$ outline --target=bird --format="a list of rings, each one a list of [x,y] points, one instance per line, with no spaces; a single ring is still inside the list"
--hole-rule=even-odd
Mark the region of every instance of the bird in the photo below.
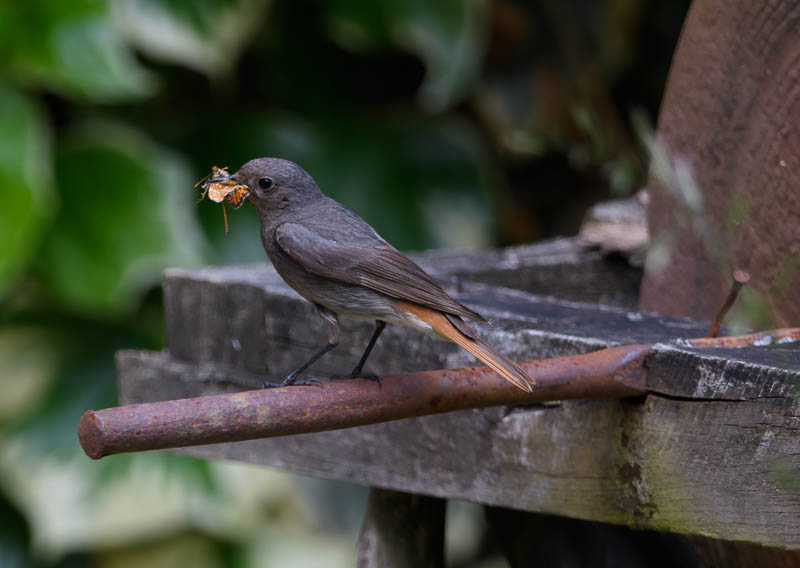
[[[312,177],[298,164],[279,158],[258,158],[249,161],[233,174],[217,168],[205,182],[237,187],[237,199],[245,197],[258,213],[262,244],[276,271],[288,285],[315,307],[316,311],[328,324],[328,343],[292,372],[280,384],[264,386],[285,386],[311,384],[319,379],[300,380],[299,376],[320,358],[338,345],[341,337],[339,317],[375,321],[375,329],[360,359],[350,374],[332,378],[362,378],[380,380],[376,375],[364,371],[364,365],[386,324],[404,325],[457,344],[518,388],[530,392],[535,382],[519,365],[497,351],[480,338],[464,319],[486,322],[483,316],[449,296],[433,278],[414,262],[386,241],[363,219],[334,200],[324,195]]]

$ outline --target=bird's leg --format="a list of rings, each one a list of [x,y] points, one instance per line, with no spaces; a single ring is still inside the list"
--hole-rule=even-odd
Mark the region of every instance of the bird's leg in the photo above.
[[[323,306],[318,304],[314,304],[318,312],[330,325],[328,343],[307,361],[295,369],[279,384],[264,382],[261,388],[268,388],[290,386],[294,385],[298,386],[302,385],[321,384],[321,381],[317,378],[307,378],[301,381],[296,378],[319,359],[338,345],[340,341],[340,329],[337,315]]]
[[[381,384],[380,378],[374,373],[363,373],[363,367],[377,340],[386,325],[384,321],[380,320],[376,320],[376,328],[365,350],[356,366],[350,374],[349,376],[334,376],[330,378],[334,380],[349,378],[363,378],[376,381]]]
[[[376,328],[363,354],[358,363],[351,373],[351,377],[356,377],[373,378],[379,382],[379,378],[375,375],[371,374],[364,374],[362,371],[363,367],[375,344],[387,324],[381,320],[376,320]]]
[[[297,377],[325,354],[338,345],[335,343],[328,343],[307,361],[295,369],[278,385],[267,383],[262,384],[262,388],[267,388],[273,386],[284,386],[299,385],[322,384],[319,379],[311,377],[298,382]]]

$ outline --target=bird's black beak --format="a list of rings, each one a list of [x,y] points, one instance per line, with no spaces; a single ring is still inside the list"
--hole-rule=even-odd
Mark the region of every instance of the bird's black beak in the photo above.
[[[234,174],[232,175],[228,175],[227,172],[223,172],[223,175],[218,175],[214,177],[207,178],[207,183],[213,183],[218,182],[231,181],[238,182]]]

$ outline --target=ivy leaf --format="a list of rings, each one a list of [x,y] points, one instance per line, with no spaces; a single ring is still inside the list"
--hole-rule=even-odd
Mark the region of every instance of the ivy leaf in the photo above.
[[[110,4],[115,23],[138,49],[156,59],[180,64],[211,76],[225,75],[231,71],[239,55],[260,25],[268,3],[264,0],[204,0],[196,2],[186,2],[175,0],[122,0]]]
[[[396,46],[416,55],[425,63],[427,73],[419,92],[420,103],[430,111],[441,111],[460,101],[478,76],[482,56],[489,32],[489,19],[487,3],[482,0],[447,0],[436,2],[424,0],[410,0],[399,2],[392,0],[377,0],[373,2],[346,0],[326,3],[328,28],[333,39],[346,48],[356,51],[380,49],[390,45]]]
[[[52,160],[50,148],[50,132],[38,106],[27,96],[0,81],[0,185],[3,205],[0,209],[0,296],[4,293],[29,262],[36,249],[43,231],[57,204],[52,187]]]
[[[52,90],[73,98],[99,102],[110,102],[140,98],[151,93],[155,86],[154,78],[140,65],[111,22],[105,3],[94,0],[82,0],[64,3],[60,0],[38,0],[29,2],[0,2],[0,63],[18,80],[27,84]]]
[[[192,190],[192,180],[181,160],[152,143],[134,130],[112,123],[90,123],[71,133],[60,147],[56,162],[56,173],[62,196],[62,208],[42,251],[40,267],[47,287],[65,306],[92,314],[123,314],[135,308],[142,294],[159,281],[162,270],[168,266],[193,264],[200,261],[205,242],[193,215],[195,194]]]

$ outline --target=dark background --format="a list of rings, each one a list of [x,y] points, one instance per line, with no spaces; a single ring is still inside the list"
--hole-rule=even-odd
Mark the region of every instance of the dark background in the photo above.
[[[120,2],[42,0],[0,3],[0,547],[0,566],[221,566],[306,565],[325,557],[327,566],[348,565],[364,499],[361,489],[237,466],[158,455],[116,456],[94,464],[80,453],[74,428],[82,411],[115,405],[114,350],[163,347],[160,275],[164,267],[265,260],[252,210],[229,211],[230,231],[226,236],[218,204],[195,202],[200,193],[191,186],[215,165],[236,169],[252,157],[277,156],[300,162],[327,193],[361,215],[398,248],[493,247],[574,234],[589,204],[630,193],[644,185],[648,161],[638,135],[654,122],[688,1],[651,0],[429,1],[357,1],[145,0]],[[479,509],[463,504],[453,507],[448,548],[453,566],[504,566],[486,541]]]

